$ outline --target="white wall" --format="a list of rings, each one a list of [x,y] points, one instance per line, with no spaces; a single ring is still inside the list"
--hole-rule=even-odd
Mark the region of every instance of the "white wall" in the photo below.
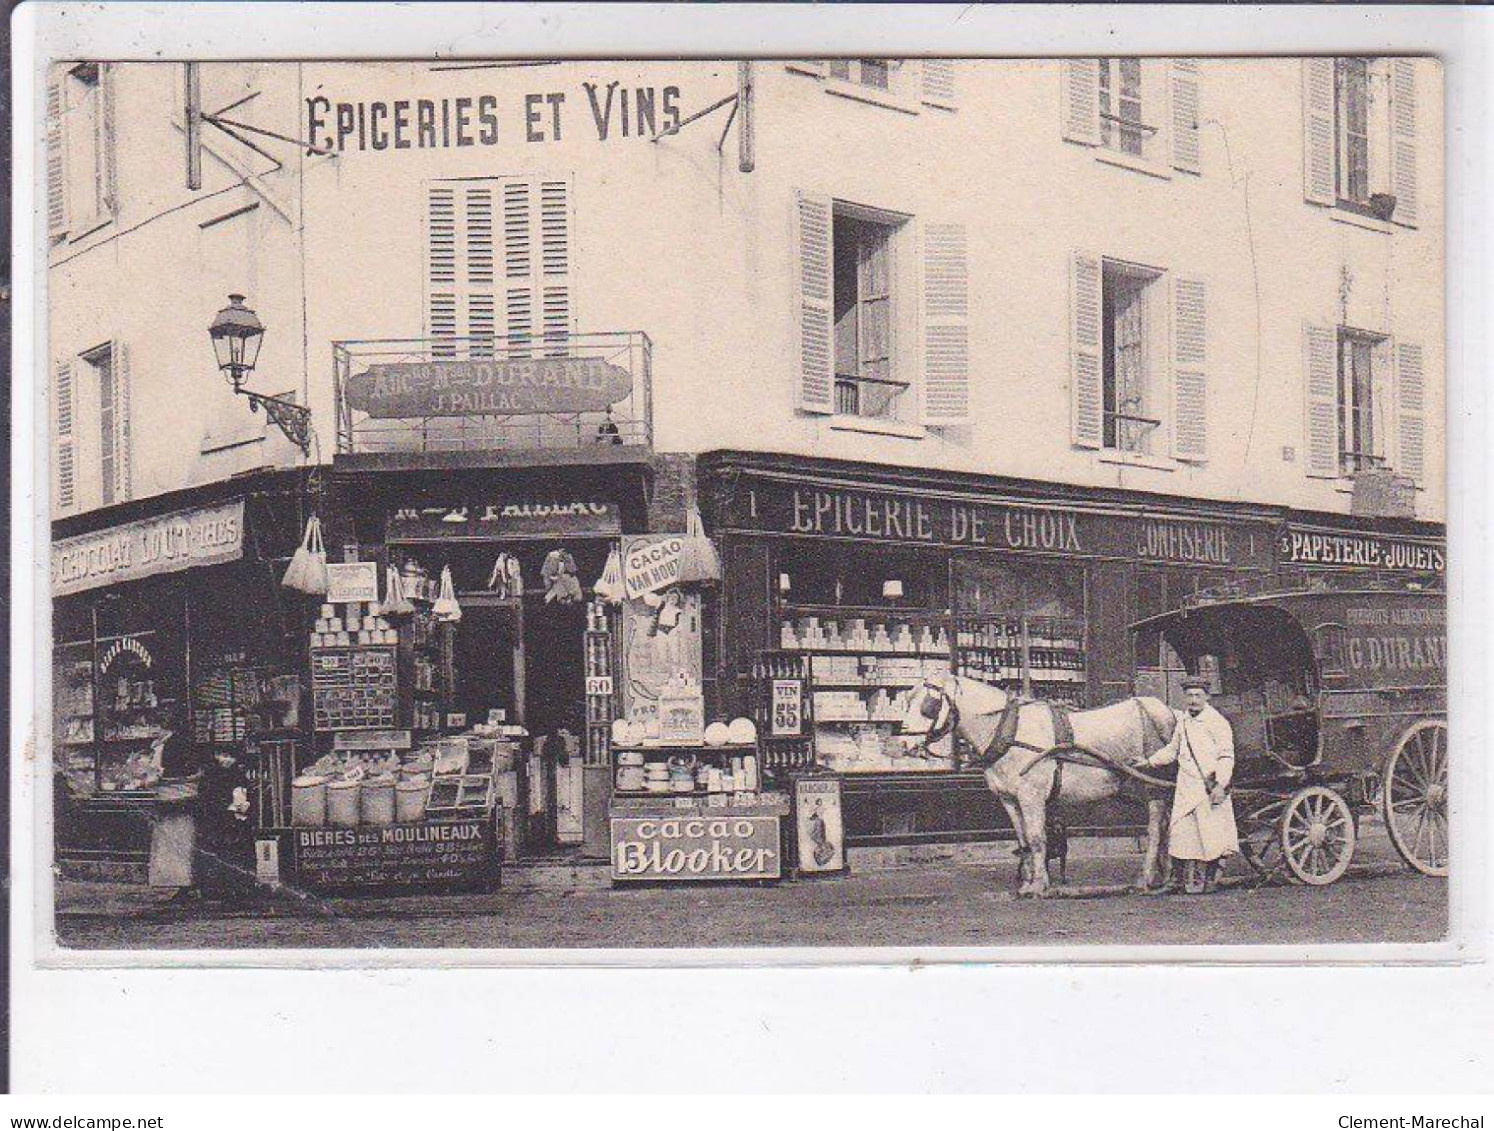
[[[718,154],[726,108],[657,143],[635,136],[599,139],[582,82],[677,88],[685,115],[735,91],[734,63],[588,63],[444,71],[425,65],[292,64],[205,68],[205,85],[264,91],[249,107],[264,128],[304,138],[307,97],[353,101],[494,96],[500,144],[308,156],[291,144],[265,143],[288,167],[264,182],[290,202],[291,224],[264,203],[246,217],[202,230],[201,220],[260,198],[244,187],[159,218],[52,271],[59,306],[53,348],[73,349],[106,323],[137,340],[137,494],[166,489],[293,455],[276,439],[203,456],[200,438],[210,422],[246,413],[213,385],[205,326],[229,289],[243,290],[270,328],[255,388],[276,393],[306,382],[327,457],[333,431],[331,342],[423,334],[423,183],[432,178],[564,173],[574,178],[575,312],[582,331],[645,330],[654,341],[655,448],[668,452],[742,447],[1346,511],[1349,497],[1336,483],[1306,477],[1301,322],[1339,323],[1340,285],[1347,267],[1349,324],[1423,342],[1428,355],[1427,478],[1418,517],[1442,517],[1441,88],[1435,63],[1419,65],[1420,226],[1370,232],[1303,201],[1300,63],[1281,60],[1202,64],[1202,174],[1158,178],[1098,161],[1096,150],[1063,141],[1057,63],[959,63],[959,110],[907,112],[830,95],[818,80],[775,63],[757,64],[757,171],[737,172],[735,128]],[[796,188],[967,227],[971,251],[972,425],[913,437],[864,435],[795,410],[798,369],[792,215]],[[1210,432],[1207,464],[1123,467],[1071,446],[1069,429],[1068,260],[1075,248],[1201,276],[1209,283]],[[187,200],[180,183],[180,138],[166,108],[179,104],[180,68],[169,64],[121,67],[121,192],[142,219]],[[539,103],[541,141],[526,141],[525,94],[565,93],[562,138],[550,141],[549,103]],[[204,197],[228,174],[210,158]]]

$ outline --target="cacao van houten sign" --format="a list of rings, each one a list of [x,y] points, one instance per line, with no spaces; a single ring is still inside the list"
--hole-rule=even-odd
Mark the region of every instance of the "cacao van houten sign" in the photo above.
[[[633,388],[630,371],[599,358],[504,358],[375,364],[348,379],[344,395],[350,407],[380,420],[448,416],[487,415],[523,415],[601,411],[627,397]]]
[[[773,483],[755,483],[736,493],[729,518],[735,528],[798,535],[863,539],[935,546],[1114,558],[1247,569],[1270,568],[1272,541],[1267,525],[1159,517],[1097,514],[1060,506],[958,500],[909,492],[833,488]]]

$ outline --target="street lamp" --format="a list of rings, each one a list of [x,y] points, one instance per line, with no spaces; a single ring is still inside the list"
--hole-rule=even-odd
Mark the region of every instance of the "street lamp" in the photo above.
[[[310,450],[310,409],[283,398],[269,397],[247,390],[243,387],[255,367],[265,332],[265,328],[254,311],[244,305],[244,295],[230,294],[228,306],[218,311],[209,330],[219,369],[225,376],[236,394],[247,398],[254,413],[263,407],[269,419],[306,455]]]

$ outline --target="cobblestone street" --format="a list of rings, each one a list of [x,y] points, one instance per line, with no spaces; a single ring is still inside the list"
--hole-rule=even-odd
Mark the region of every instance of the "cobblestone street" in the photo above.
[[[1257,888],[1236,868],[1226,889],[1210,897],[1146,897],[1122,891],[1137,869],[1137,857],[1121,854],[1071,860],[1066,893],[1044,901],[1016,899],[1012,892],[1013,865],[1007,856],[937,860],[834,878],[760,887],[687,887],[563,890],[505,887],[495,894],[366,900],[303,901],[287,896],[254,911],[218,911],[210,906],[165,905],[153,894],[66,884],[59,894],[59,930],[63,946],[82,948],[407,947],[503,948],[507,947],[972,946],[1034,945],[1426,942],[1442,938],[1447,922],[1447,882],[1416,875],[1399,864],[1383,837],[1368,829],[1352,871],[1334,886],[1315,888],[1277,884]]]

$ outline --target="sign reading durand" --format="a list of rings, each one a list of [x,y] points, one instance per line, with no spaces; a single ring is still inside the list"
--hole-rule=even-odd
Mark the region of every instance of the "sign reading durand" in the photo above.
[[[1394,606],[1390,607],[1349,607],[1345,615],[1346,628],[1343,660],[1349,671],[1372,677],[1392,675],[1409,677],[1432,671],[1446,672],[1446,608]]]
[[[1267,528],[1244,523],[1138,516],[1100,515],[1060,506],[959,500],[897,492],[758,483],[737,494],[729,520],[734,528],[798,535],[864,539],[956,548],[974,548],[1251,569],[1271,568],[1271,540]]]
[[[684,815],[677,817],[611,818],[613,878],[619,880],[731,880],[778,879],[782,873],[779,817],[775,816],[734,816]]]
[[[368,370],[350,377],[344,392],[349,407],[378,419],[401,419],[446,416],[493,415],[523,415],[601,411],[629,396],[633,384],[628,370],[599,358],[560,357],[384,363],[371,365]]]
[[[223,506],[180,512],[54,542],[51,551],[51,581],[53,596],[63,596],[106,585],[236,560],[242,556],[244,529],[242,500]]]
[[[1441,574],[1445,571],[1445,554],[1441,546],[1396,538],[1289,528],[1280,539],[1279,552],[1284,563],[1318,567],[1349,568]]]
[[[320,888],[381,887],[467,886],[495,882],[498,868],[491,820],[485,817],[448,821],[348,829],[304,828],[291,830],[283,835],[289,839],[299,883]]]

